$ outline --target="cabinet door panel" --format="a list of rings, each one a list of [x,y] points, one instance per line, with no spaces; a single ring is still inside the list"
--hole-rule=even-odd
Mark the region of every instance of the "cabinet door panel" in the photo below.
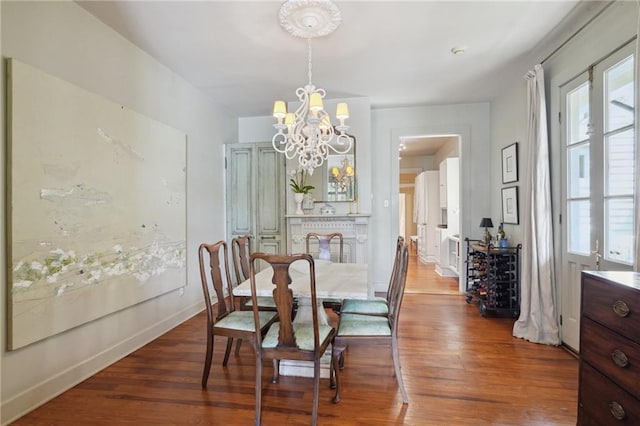
[[[253,207],[252,192],[250,189],[252,186],[252,173],[253,165],[251,148],[236,148],[229,150],[227,157],[227,208],[230,233],[235,236],[238,235],[253,234],[253,222],[252,215]]]
[[[269,253],[284,253],[284,190],[285,180],[284,160],[283,156],[275,151],[269,143],[227,145],[227,236],[228,240],[241,235],[249,234],[254,236],[255,240],[254,251],[261,251]]]

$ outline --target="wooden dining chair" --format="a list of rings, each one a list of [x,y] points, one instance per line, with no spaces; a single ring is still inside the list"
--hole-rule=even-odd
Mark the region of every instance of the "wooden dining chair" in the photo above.
[[[395,278],[398,273],[402,250],[405,245],[405,239],[400,235],[397,240],[393,267],[387,292],[386,297],[378,297],[367,299],[344,299],[341,304],[341,313],[349,313],[380,316],[388,316],[389,312],[389,302],[394,296],[397,291],[398,280]]]
[[[408,396],[404,386],[401,369],[398,346],[398,324],[400,309],[405,288],[408,262],[408,249],[404,244],[401,249],[400,260],[393,285],[396,289],[389,301],[389,312],[388,317],[346,313],[342,313],[339,318],[338,329],[335,339],[336,352],[340,354],[338,363],[341,367],[344,362],[344,352],[348,345],[362,344],[367,345],[391,345],[392,355],[396,379],[402,395],[403,403],[408,404]],[[336,374],[336,395],[340,395],[340,378]]]
[[[256,320],[252,311],[236,311],[235,307],[229,268],[227,244],[223,241],[212,244],[203,243],[198,247],[199,264],[203,293],[207,315],[207,342],[205,362],[202,378],[202,387],[206,388],[212,362],[215,336],[222,336],[227,337],[227,345],[222,366],[227,365],[234,338],[250,340],[255,347],[257,337],[265,333],[268,328],[277,318],[277,312],[259,312]],[[216,298],[216,302],[212,303],[210,288],[211,286]],[[208,255],[208,262],[205,260]],[[214,316],[214,306],[216,312]],[[260,334],[255,331],[260,330]]]
[[[337,238],[339,246],[339,251],[338,262],[343,263],[343,234],[338,232],[334,233],[323,234],[312,232],[306,235],[306,253],[312,254],[310,250],[311,248],[312,242],[317,241],[318,252],[317,255],[317,259],[326,260],[331,260],[331,241]]]
[[[247,234],[243,236],[233,238],[231,244],[231,248],[234,271],[236,279],[236,286],[249,279],[249,264],[250,256],[253,252],[253,236]],[[276,312],[275,303],[272,297],[258,297],[258,305],[260,310]],[[251,297],[245,296],[238,296],[239,300],[239,309],[242,311],[252,311],[252,302]],[[241,346],[242,340],[237,338],[235,352],[238,356]]]
[[[317,425],[320,376],[320,359],[331,345],[330,386],[334,387],[334,377],[337,384],[339,372],[335,369],[341,353],[334,348],[333,341],[336,331],[332,325],[319,323],[316,289],[315,264],[312,257],[306,253],[288,256],[260,253],[255,253],[251,256],[250,267],[251,290],[254,301],[253,315],[257,325],[261,314],[256,305],[256,262],[261,261],[268,263],[273,271],[272,282],[274,286],[273,293],[279,317],[279,321],[274,324],[263,338],[258,337],[258,343],[256,353],[256,401],[255,424],[259,425],[261,421],[262,397],[262,375],[263,359],[273,359],[274,370],[272,383],[279,382],[279,359],[310,361],[314,362],[314,391],[312,415],[312,425]],[[311,300],[312,322],[294,321],[292,313],[294,302],[293,292],[290,287],[292,281],[289,270],[294,261],[308,263],[309,277],[309,296]],[[339,395],[337,391],[332,401],[339,402]]]
[[[312,232],[306,235],[306,253],[312,255],[311,249],[313,241],[317,241],[317,249],[318,247],[317,259],[326,260],[331,260],[331,241],[335,239],[338,240],[339,248],[338,262],[343,263],[343,233],[332,233],[324,234]],[[332,309],[334,312],[339,313],[341,309],[342,299],[323,299],[323,307]]]

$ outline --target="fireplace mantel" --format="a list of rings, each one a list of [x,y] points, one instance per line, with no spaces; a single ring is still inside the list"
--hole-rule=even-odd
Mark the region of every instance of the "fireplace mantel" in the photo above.
[[[300,253],[305,252],[306,248],[305,243],[308,232],[325,233],[339,232],[343,234],[344,246],[344,261],[354,263],[367,263],[368,247],[368,228],[370,215],[366,214],[326,215],[311,214],[307,215],[286,215],[287,227],[287,248],[289,253]]]

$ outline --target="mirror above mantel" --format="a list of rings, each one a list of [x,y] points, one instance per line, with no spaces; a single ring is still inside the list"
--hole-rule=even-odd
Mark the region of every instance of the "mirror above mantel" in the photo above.
[[[350,135],[352,142],[352,146],[350,150],[343,154],[330,153],[322,166],[315,169],[312,175],[307,177],[306,184],[314,186],[311,195],[315,202],[354,202],[357,198],[357,193],[356,176],[357,172],[356,163],[356,138]],[[287,161],[287,171],[294,170],[297,166],[296,159]]]

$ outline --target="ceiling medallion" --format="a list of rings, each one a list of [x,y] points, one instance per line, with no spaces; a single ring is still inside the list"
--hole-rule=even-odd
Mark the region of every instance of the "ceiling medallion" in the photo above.
[[[281,7],[279,11],[279,17],[280,25],[288,32],[294,36],[309,39],[328,35],[335,31],[341,22],[341,13],[337,6],[330,0],[287,0]]]

